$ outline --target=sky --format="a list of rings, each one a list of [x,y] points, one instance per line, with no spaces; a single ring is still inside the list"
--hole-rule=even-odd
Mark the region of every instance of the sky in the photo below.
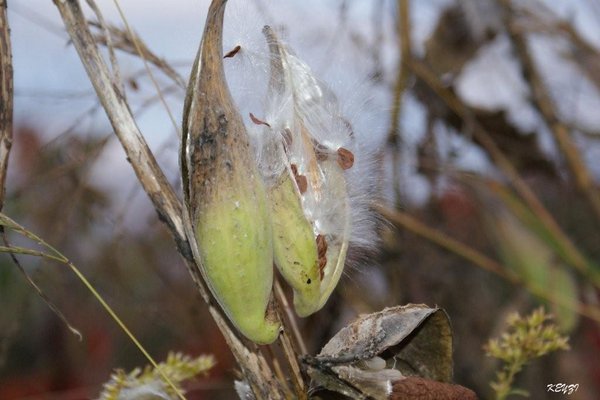
[[[357,34],[369,46],[374,37],[372,1],[362,0],[347,1],[347,25],[340,24],[339,1],[303,0],[275,1],[264,0],[242,1],[230,0],[226,20],[226,45],[256,29],[263,16],[270,24],[286,26],[287,39],[302,58],[334,89],[356,119],[357,131],[375,146],[382,141],[389,123],[390,91],[388,87],[368,85],[369,62],[355,45]],[[72,128],[83,134],[107,134],[111,131],[106,116],[98,107],[94,92],[74,49],[69,43],[57,10],[52,1],[21,0],[9,2],[9,21],[12,31],[15,84],[15,124],[32,124],[43,131],[48,142]],[[187,77],[198,46],[208,5],[208,0],[172,0],[166,3],[140,0],[121,0],[120,4],[129,24],[155,53],[174,65],[183,77]],[[458,92],[468,102],[494,109],[506,109],[513,120],[526,130],[539,128],[541,122],[526,104],[527,93],[511,56],[507,41],[500,38],[482,50],[457,79]],[[563,44],[539,37],[532,46],[543,67],[552,91],[561,101],[558,108],[570,119],[592,131],[600,125],[600,94],[577,72],[578,81],[573,80],[573,65],[559,60]],[[141,130],[173,181],[177,181],[177,160],[178,142],[174,127],[163,107],[156,103],[140,113],[137,120]],[[129,187],[136,181],[117,140],[113,140],[97,162],[92,175],[93,182],[115,192],[119,202],[129,201]],[[600,2],[593,0],[542,0],[563,18],[573,22],[583,36],[600,47]],[[435,25],[441,8],[452,0],[419,0],[411,3],[414,48],[417,54],[422,51],[424,42]],[[393,0],[381,0],[385,10],[382,15],[383,36],[379,45],[384,69],[390,79],[398,61],[392,20],[394,11]],[[401,122],[407,132],[407,146],[416,145],[422,135],[424,119],[422,107],[408,96]],[[155,96],[149,79],[139,78],[140,90],[128,93],[133,104],[139,104]],[[122,21],[113,0],[97,0],[106,20],[122,27]],[[467,169],[485,168],[486,160],[482,152],[466,151],[461,165]],[[142,65],[135,57],[121,56],[120,63],[122,74],[128,76],[140,74]],[[175,90],[167,99],[176,122],[180,124],[183,90]],[[428,193],[422,182],[415,176],[412,194],[416,201],[426,198]],[[245,86],[246,76],[231,76],[231,87]],[[541,141],[547,151],[552,153],[554,145],[547,134]],[[588,158],[600,157],[600,150],[595,146],[588,150]],[[157,73],[160,83],[169,83],[161,74]],[[84,4],[84,12],[91,17],[91,11]],[[594,170],[600,178],[600,165]],[[473,3],[485,0],[461,0]]]

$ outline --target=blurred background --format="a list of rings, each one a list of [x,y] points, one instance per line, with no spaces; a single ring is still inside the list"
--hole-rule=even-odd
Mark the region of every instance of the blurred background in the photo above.
[[[544,304],[570,339],[571,348],[532,363],[516,382],[535,398],[547,398],[547,383],[580,384],[572,399],[595,399],[600,391],[600,185],[600,0],[450,0],[304,1],[230,0],[228,22],[225,49],[252,27],[255,15],[282,29],[294,49],[338,95],[371,164],[360,178],[376,184],[377,211],[385,217],[372,241],[380,241],[378,252],[357,255],[323,311],[299,322],[311,353],[316,353],[340,328],[361,314],[404,303],[423,303],[445,309],[453,325],[455,381],[476,391],[483,398],[491,398],[490,384],[498,365],[484,354],[483,345],[506,329],[505,317],[516,310],[524,314]],[[218,363],[207,376],[187,385],[190,399],[235,398],[232,382],[236,375],[234,360],[196,290],[170,236],[141,189],[99,103],[52,2],[25,0],[8,2],[15,80],[15,124],[4,212],[61,251],[79,267],[156,359],[164,359],[169,351],[214,355]],[[83,335],[81,343],[34,292],[6,254],[0,257],[0,399],[76,399],[97,397],[113,369],[146,365],[145,360],[68,268],[29,256],[18,257],[26,271]],[[179,0],[168,2],[120,1],[129,24],[158,60],[151,65],[176,122],[180,124],[184,87],[202,32],[208,1]],[[96,1],[106,20],[115,26],[120,67],[130,104],[140,127],[173,186],[180,192],[177,132],[125,33],[119,36],[124,23],[111,0]],[[247,77],[230,75],[232,90]],[[26,245],[17,236],[8,234],[14,244]],[[96,16],[84,5],[84,11],[92,22]]]

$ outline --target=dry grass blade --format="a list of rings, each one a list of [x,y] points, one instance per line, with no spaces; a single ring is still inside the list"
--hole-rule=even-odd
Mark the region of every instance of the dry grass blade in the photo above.
[[[10,152],[12,146],[13,112],[13,79],[12,56],[9,25],[8,25],[6,1],[0,0],[0,7],[0,212],[3,207],[6,190],[5,186]],[[13,262],[29,284],[55,314],[81,342],[82,334],[69,322],[67,318],[32,279],[16,257],[16,254],[26,254],[51,258],[50,255],[32,250],[10,246],[6,237],[4,219],[0,223],[0,232],[5,246],[0,246],[0,252],[9,253]]]
[[[79,330],[74,327],[60,310],[57,305],[52,302],[48,296],[44,292],[35,282],[26,271],[16,256],[18,254],[36,256],[50,259],[57,261],[54,257],[46,253],[20,247],[10,246],[6,237],[4,230],[4,226],[2,226],[2,235],[5,246],[0,246],[0,253],[7,253],[10,255],[11,259],[27,282],[52,311],[78,339],[81,342],[83,337]]]
[[[93,295],[111,317],[142,353],[158,372],[164,380],[174,391],[180,399],[185,400],[184,396],[177,388],[166,374],[158,368],[158,365],[137,339],[87,279],[71,261],[59,251],[32,232],[28,230],[4,214],[0,213],[0,224],[20,234],[33,241],[47,250],[47,252],[34,250],[21,247],[0,246],[0,252],[6,252],[12,255],[20,269],[24,272],[20,264],[14,257],[15,254],[22,254],[36,256],[61,263],[69,267],[71,270]],[[51,303],[36,284],[26,276],[30,282],[50,307],[65,323],[71,331],[81,339],[81,335],[78,330],[72,327],[61,312]]]

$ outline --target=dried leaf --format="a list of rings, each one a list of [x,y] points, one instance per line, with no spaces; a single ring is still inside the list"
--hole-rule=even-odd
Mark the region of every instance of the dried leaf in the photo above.
[[[313,382],[330,390],[357,398],[390,398],[393,383],[408,376],[416,376],[439,382],[450,382],[452,375],[452,335],[448,317],[443,310],[422,305],[410,305],[387,308],[379,312],[363,316],[340,331],[325,345],[317,357],[306,359]]]

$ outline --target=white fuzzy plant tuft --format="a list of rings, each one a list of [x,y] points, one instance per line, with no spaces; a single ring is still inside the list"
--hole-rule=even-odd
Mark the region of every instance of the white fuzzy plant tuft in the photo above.
[[[297,252],[316,251],[317,283],[312,279],[311,264],[301,268],[303,255],[288,254],[277,258],[277,243],[275,243],[275,261],[284,278],[293,287],[296,310],[300,316],[310,315],[323,306],[339,281],[347,261],[348,248],[373,250],[378,237],[375,233],[376,220],[370,208],[376,188],[369,170],[373,165],[373,158],[365,151],[353,129],[352,115],[344,115],[345,105],[334,93],[291,48],[280,40],[275,30],[265,25],[260,15],[247,5],[237,9],[232,8],[228,11],[225,28],[224,45],[226,76],[235,101],[245,121],[256,156],[256,161],[266,185],[275,193],[275,188],[287,177],[291,177],[304,221],[287,223],[296,226],[306,222],[312,232],[312,247],[297,244],[302,236],[291,225],[280,229],[281,235],[292,237],[281,245],[286,248],[295,247]],[[315,282],[319,287],[316,295],[314,291]],[[272,199],[282,197],[272,193]]]

